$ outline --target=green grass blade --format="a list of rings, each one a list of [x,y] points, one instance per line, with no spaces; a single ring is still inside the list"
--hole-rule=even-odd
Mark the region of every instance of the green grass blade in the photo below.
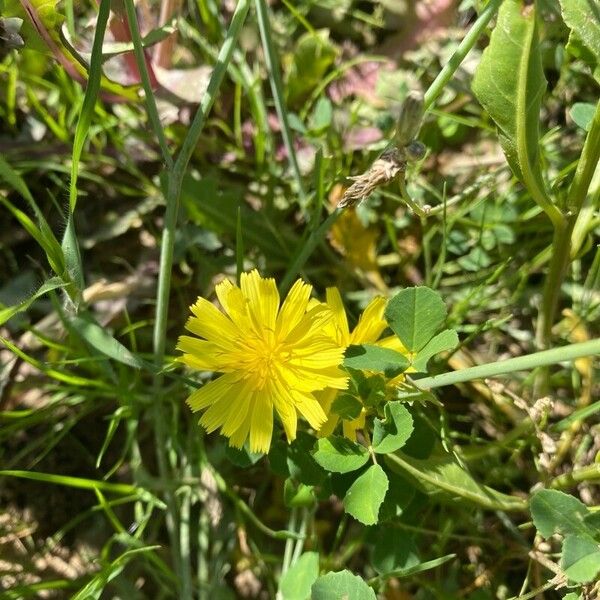
[[[290,128],[285,104],[282,81],[278,59],[272,39],[268,8],[265,0],[255,0],[256,11],[263,48],[276,111],[281,124],[281,132],[288,157],[300,196],[301,204],[304,208],[306,197]]]
[[[509,359],[498,362],[490,363],[443,374],[415,380],[415,384],[422,389],[431,389],[448,385],[507,374],[519,371],[531,370],[540,367],[547,366],[562,362],[572,361],[578,358],[600,354],[600,339],[590,340],[590,341],[572,344],[538,352],[528,355]]]

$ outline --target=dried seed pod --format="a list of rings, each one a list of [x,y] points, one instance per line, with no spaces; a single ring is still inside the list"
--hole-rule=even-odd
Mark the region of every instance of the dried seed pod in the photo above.
[[[366,172],[359,176],[353,177],[354,182],[344,193],[338,205],[338,209],[357,204],[369,196],[378,187],[385,185],[396,178],[399,174],[405,171],[406,165],[406,156],[403,149],[395,148],[389,148],[376,160]]]

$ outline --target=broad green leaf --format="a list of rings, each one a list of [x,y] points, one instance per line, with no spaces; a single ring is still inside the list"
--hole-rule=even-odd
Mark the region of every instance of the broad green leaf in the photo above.
[[[591,103],[574,103],[570,109],[569,114],[573,121],[580,127],[586,131],[588,131],[591,125],[596,109],[596,105]]]
[[[63,287],[66,284],[60,279],[55,277],[48,280],[30,297],[16,305],[0,309],[0,325],[2,325],[16,314],[26,310],[40,297],[53,290]]]
[[[317,443],[317,450],[313,455],[316,462],[326,470],[331,472],[344,473],[355,471],[364,465],[369,459],[369,453],[365,447],[342,437],[332,435],[326,438],[319,439]]]
[[[393,377],[405,371],[410,364],[408,358],[402,354],[394,350],[372,345],[365,344],[361,345],[351,345],[346,350],[343,365],[348,368],[360,370],[364,370],[382,372],[389,377]]]
[[[327,476],[327,472],[316,462],[311,453],[311,451],[315,443],[315,438],[305,432],[298,432],[297,438],[286,449],[286,462],[290,476],[299,482],[309,485],[321,485]]]
[[[402,515],[415,497],[416,488],[412,485],[404,478],[392,471],[388,471],[387,474],[389,482],[389,487],[379,513],[379,522],[390,520]]]
[[[343,500],[345,511],[365,525],[372,525],[378,523],[378,517],[379,509],[385,497],[389,484],[388,479],[383,469],[378,465],[372,465],[369,469],[362,474],[349,488]]]
[[[264,455],[263,453],[257,453],[251,452],[247,447],[237,448],[227,445],[225,449],[225,455],[228,460],[237,466],[243,468],[247,468],[257,463]]]
[[[315,132],[319,132],[328,128],[331,124],[333,113],[332,103],[327,97],[323,96],[317,101],[310,123],[310,128]]]
[[[350,394],[342,394],[337,395],[331,406],[331,411],[333,412],[342,418],[348,420],[356,419],[361,413],[363,406],[360,400]]]
[[[600,6],[596,0],[560,0],[561,10],[564,22],[578,37],[593,55],[597,63],[600,63]]]
[[[500,8],[496,25],[492,33],[489,45],[484,52],[475,74],[472,86],[476,97],[500,129],[500,140],[508,161],[515,175],[522,181],[533,197],[544,210],[556,213],[557,209],[551,205],[546,193],[540,168],[539,153],[540,134],[539,125],[541,102],[546,86],[537,31],[535,5],[525,6],[521,0],[505,0]]]
[[[597,581],[597,576],[600,571],[600,545],[588,538],[584,538],[574,535],[567,535],[563,542],[560,566],[571,581],[578,583],[584,583]]]
[[[113,337],[107,330],[96,323],[89,314],[72,317],[69,322],[75,331],[92,347],[101,353],[119,362],[135,368],[153,370],[152,366],[133,354],[122,344]]]
[[[376,531],[376,540],[373,548],[372,559],[372,563],[375,570],[380,574],[385,574],[396,570],[409,568],[418,565],[420,561],[415,544],[411,536],[401,529],[385,524],[385,526],[379,526]]]
[[[426,459],[417,459],[400,452],[386,455],[386,464],[393,470],[403,475],[410,475],[428,495],[436,495],[442,492],[448,495],[453,499],[462,498],[487,509],[509,511],[526,509],[526,503],[522,500],[497,491],[487,486],[480,484],[449,455],[433,457]]]
[[[337,50],[329,39],[329,31],[323,28],[322,30],[305,33],[299,37],[293,55],[288,62],[289,66],[286,75],[286,91],[288,102],[293,105],[297,99],[307,95],[318,85],[322,82],[323,77],[336,58]]]
[[[339,572],[330,572],[323,576],[319,577],[312,587],[311,592],[311,600],[376,600],[375,592],[367,584],[364,580],[348,571],[346,570]]]
[[[305,552],[298,560],[281,578],[279,585],[279,590],[282,600],[305,600],[310,598],[312,585],[317,580],[319,573],[319,556],[317,552]]]
[[[534,494],[530,501],[530,509],[535,527],[542,536],[547,538],[557,533],[564,535],[578,535],[584,537],[590,537],[590,530],[584,522],[584,518],[589,514],[588,508],[578,499],[561,491],[544,489]]]
[[[433,337],[417,354],[412,361],[413,368],[418,372],[426,372],[428,360],[438,353],[448,350],[454,349],[458,344],[458,335],[455,330],[446,329]]]
[[[314,487],[312,486],[294,482],[291,478],[287,478],[284,484],[284,505],[290,508],[305,507],[311,507],[315,505],[315,501]]]
[[[385,406],[385,420],[375,419],[374,424],[372,445],[375,452],[381,454],[385,454],[396,451],[404,445],[411,435],[413,431],[413,420],[411,415],[402,402],[388,402]]]
[[[419,352],[439,330],[445,321],[447,313],[446,307],[440,295],[432,289],[425,287],[415,287],[402,290],[389,301],[384,314],[386,321],[405,347],[411,352]]]

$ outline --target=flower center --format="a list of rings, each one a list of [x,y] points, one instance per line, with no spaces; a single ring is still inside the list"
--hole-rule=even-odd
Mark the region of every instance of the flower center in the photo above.
[[[243,359],[239,369],[244,371],[246,378],[254,383],[253,388],[257,390],[263,389],[268,381],[276,376],[276,367],[281,365],[285,362],[286,354],[283,343],[276,339],[272,332],[266,330],[262,336],[244,340],[243,345]]]

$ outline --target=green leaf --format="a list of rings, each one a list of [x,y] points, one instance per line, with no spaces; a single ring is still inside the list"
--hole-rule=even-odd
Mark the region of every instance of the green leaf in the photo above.
[[[379,522],[390,520],[402,515],[414,499],[416,492],[416,488],[412,485],[403,477],[397,474],[392,471],[388,471],[387,474],[389,482],[389,487],[379,513]]]
[[[299,482],[309,485],[321,485],[327,476],[327,472],[317,463],[311,454],[311,451],[315,443],[315,438],[305,432],[298,432],[297,438],[287,448],[287,456],[286,461],[290,476]]]
[[[596,108],[595,104],[589,103],[574,103],[572,107],[569,110],[569,114],[573,121],[580,127],[586,131],[589,131],[595,112]]]
[[[458,344],[458,334],[455,330],[446,329],[433,337],[417,354],[412,361],[413,368],[418,372],[426,372],[428,360],[438,353],[448,350],[454,349]]]
[[[284,503],[288,508],[305,507],[311,507],[315,505],[315,500],[314,487],[312,486],[294,482],[291,478],[287,478],[284,484]]]
[[[376,529],[376,541],[373,548],[372,559],[372,563],[375,570],[380,574],[385,574],[397,570],[413,567],[420,563],[416,547],[411,536],[401,530],[387,524]]]
[[[263,453],[258,453],[250,452],[247,447],[239,448],[228,445],[225,450],[225,455],[228,460],[235,465],[242,468],[247,468],[257,463],[264,455]]]
[[[600,545],[587,538],[582,538],[575,535],[567,535],[563,541],[562,554],[560,565],[570,580],[577,583],[585,583],[595,581],[600,570]]]
[[[591,534],[588,526],[584,523],[584,519],[589,513],[588,508],[576,498],[560,491],[543,489],[533,495],[530,501],[530,509],[535,527],[542,536],[547,538],[557,533],[564,535],[578,535],[586,538]]]
[[[363,405],[358,399],[350,394],[342,394],[337,395],[331,406],[331,411],[333,412],[342,418],[348,420],[356,419],[361,413]]]
[[[394,350],[372,345],[362,344],[364,345],[351,345],[346,350],[343,365],[348,368],[360,370],[364,370],[382,372],[388,377],[393,377],[405,371],[410,364],[408,358],[402,354]]]
[[[65,262],[61,247],[24,181],[16,171],[0,156],[0,179],[4,180],[22,196],[27,202],[36,219],[37,225],[31,220],[29,216],[12,204],[4,195],[0,194],[0,200],[46,253],[48,263],[57,275],[65,277]]]
[[[397,578],[407,577],[415,574],[421,572],[435,568],[457,557],[456,554],[449,554],[413,566],[402,569],[392,571],[386,574],[386,578],[396,577]]]
[[[140,369],[153,370],[153,366],[131,353],[125,346],[118,341],[104,328],[97,324],[89,314],[72,317],[69,323],[78,334],[92,347],[110,358],[127,365]]]
[[[293,232],[286,226],[274,229],[264,212],[255,211],[243,199],[243,190],[233,184],[225,185],[211,175],[198,179],[191,175],[185,175],[182,186],[181,199],[190,220],[197,225],[234,239],[239,218],[244,225],[244,244],[246,250],[257,246],[268,256],[276,256],[285,261],[289,256],[290,248],[294,246],[296,238]],[[166,193],[167,180],[163,177],[161,184],[164,193]]]
[[[349,488],[343,500],[345,511],[365,525],[372,525],[378,523],[378,517],[379,509],[385,497],[389,484],[388,479],[383,469],[378,465],[372,465],[369,469],[360,476],[356,480]]]
[[[311,600],[376,600],[375,592],[367,584],[364,580],[348,571],[348,569],[340,572],[330,572],[323,576],[319,577],[312,587],[311,592]]]
[[[279,590],[282,600],[305,600],[311,597],[311,588],[313,584],[317,579],[319,574],[319,554],[316,552],[305,552],[298,560],[281,578],[279,585]]]
[[[411,415],[402,402],[397,401],[395,402],[388,402],[385,406],[385,420],[375,419],[374,423],[372,447],[375,452],[381,454],[387,454],[395,451],[402,447],[407,442],[413,431],[413,420]]]
[[[425,492],[430,495],[436,495],[440,493],[448,494],[453,499],[461,498],[488,509],[505,511],[524,510],[526,506],[523,500],[497,491],[487,486],[480,484],[449,455],[435,456],[425,459],[417,459],[400,452],[386,455],[386,464],[393,470],[404,476],[410,475],[412,480],[416,481]]]
[[[388,302],[384,315],[388,324],[406,348],[412,352],[419,352],[439,330],[445,321],[447,313],[446,307],[440,295],[432,289],[425,287],[415,287],[402,290]]]
[[[322,82],[323,77],[336,58],[337,51],[334,45],[329,41],[329,30],[323,29],[322,30],[305,33],[299,38],[286,75],[286,90],[288,102],[292,104],[302,97],[307,95],[318,85]]]
[[[535,5],[526,6],[519,0],[505,0],[500,7],[496,27],[492,33],[489,45],[484,52],[475,74],[472,86],[476,97],[500,129],[500,141],[513,172],[524,184],[537,203],[554,219],[561,215],[548,199],[541,173],[539,155],[539,123],[541,102],[546,86],[537,31]]]
[[[53,290],[64,287],[64,282],[59,278],[55,277],[48,280],[38,288],[38,289],[32,296],[16,305],[0,309],[0,325],[2,325],[16,314],[26,310],[40,297]]]
[[[313,454],[314,458],[318,464],[328,471],[340,473],[346,473],[354,471],[365,465],[369,458],[369,454],[366,448],[345,438],[333,435],[326,438],[322,438],[317,441],[317,451]]]
[[[564,22],[578,37],[593,55],[597,63],[600,63],[600,7],[596,0],[560,0],[561,10]]]
[[[333,112],[331,101],[322,95],[317,102],[310,123],[310,127],[315,133],[325,130],[331,125]]]

